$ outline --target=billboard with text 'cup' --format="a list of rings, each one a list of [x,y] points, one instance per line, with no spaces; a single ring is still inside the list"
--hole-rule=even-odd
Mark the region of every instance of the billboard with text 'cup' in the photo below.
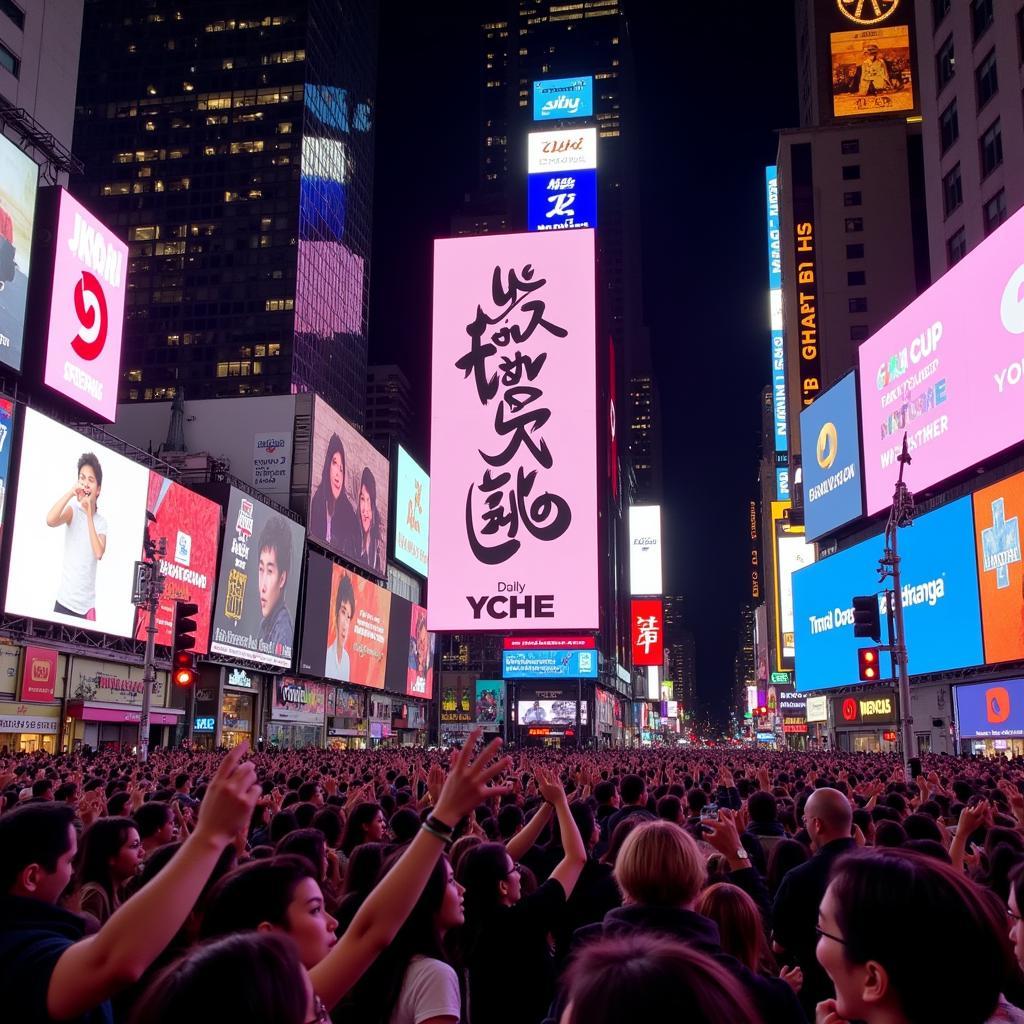
[[[25,319],[39,170],[35,161],[0,132],[0,284],[4,285],[0,291],[0,363],[15,370],[20,370],[24,345]]]
[[[428,615],[431,630],[589,630],[598,627],[598,590],[596,424],[595,243],[592,229],[437,240],[435,246],[432,375],[432,494]]]
[[[979,665],[984,663],[971,500],[964,498],[919,517],[910,528],[902,529],[899,536],[909,669],[912,676]],[[878,561],[884,549],[884,537],[877,536],[822,560],[796,573],[793,580],[795,618],[796,686],[801,692],[859,684],[857,650],[872,642],[854,637],[852,597],[878,592]],[[888,643],[884,599],[879,599],[883,643]],[[888,658],[883,657],[883,675],[889,672]]]
[[[868,515],[889,505],[899,467],[896,460],[906,431],[913,461],[904,478],[912,492],[921,492],[1024,439],[1024,308],[1024,213],[1021,209],[859,348],[861,406]]]

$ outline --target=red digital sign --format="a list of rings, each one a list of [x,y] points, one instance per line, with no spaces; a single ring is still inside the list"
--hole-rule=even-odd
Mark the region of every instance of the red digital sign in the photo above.
[[[663,603],[661,599],[633,599],[631,605],[632,662],[634,666],[660,666],[664,660],[663,621]]]

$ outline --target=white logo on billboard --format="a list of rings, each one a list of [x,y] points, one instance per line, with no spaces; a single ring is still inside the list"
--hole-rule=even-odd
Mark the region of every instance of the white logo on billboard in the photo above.
[[[190,535],[185,532],[178,530],[175,549],[175,560],[180,566],[189,567],[190,563],[192,540]]]
[[[901,592],[904,609],[919,605],[926,605],[933,607],[946,596],[945,575],[917,585],[909,584],[903,586]],[[853,607],[843,608],[837,607],[820,616],[808,615],[811,634],[816,635],[827,633],[834,629],[854,625]],[[883,617],[886,613],[886,598],[884,593],[878,596],[879,610]]]
[[[545,218],[575,216],[575,211],[572,204],[574,203],[576,197],[576,193],[572,192],[562,193],[547,197],[547,202],[554,204],[550,210],[546,211]]]
[[[585,651],[580,651],[578,658],[580,674],[589,673],[593,670],[592,659],[593,661],[593,652]]]
[[[637,647],[644,647],[644,654],[650,654],[650,647],[658,645],[660,629],[655,615],[637,617]]]
[[[1021,265],[1011,276],[1003,292],[1000,307],[1001,320],[1006,330],[1012,334],[1024,334],[1024,265]]]

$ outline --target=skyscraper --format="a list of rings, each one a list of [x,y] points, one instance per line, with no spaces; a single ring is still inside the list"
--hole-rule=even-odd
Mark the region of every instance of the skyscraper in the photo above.
[[[696,687],[696,655],[694,634],[685,624],[685,600],[683,596],[665,594],[664,599],[664,633],[666,678],[673,683],[673,699],[682,702],[684,714],[692,719],[698,711]]]
[[[400,444],[408,450],[412,413],[412,390],[408,379],[400,367],[394,364],[370,365],[367,376],[366,409],[364,433],[381,452],[387,455],[392,444]]]
[[[85,13],[75,146],[88,171],[73,187],[78,197],[130,245],[121,400],[142,401],[172,398],[182,386],[192,398],[316,391],[353,422],[362,423],[365,386],[377,13],[374,0],[294,0],[216,0],[192,5],[163,0],[88,0]]]

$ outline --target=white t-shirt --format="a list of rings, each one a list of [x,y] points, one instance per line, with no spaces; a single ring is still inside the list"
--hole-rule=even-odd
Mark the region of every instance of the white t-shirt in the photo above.
[[[389,1024],[417,1024],[435,1017],[450,1017],[461,1021],[461,1004],[458,980],[455,970],[448,964],[436,959],[417,956],[412,959],[404,977],[400,994]]]
[[[77,613],[84,615],[96,607],[96,582],[97,560],[93,551],[88,528],[88,518],[77,499],[73,499],[68,506],[72,512],[72,519],[66,530],[62,575],[57,597],[59,603]],[[105,537],[107,533],[107,521],[98,511],[94,511],[93,522],[98,537]]]
[[[325,677],[346,681],[351,681],[350,657],[347,649],[343,648],[341,658],[337,657],[337,643],[332,643],[326,652],[325,667]]]

